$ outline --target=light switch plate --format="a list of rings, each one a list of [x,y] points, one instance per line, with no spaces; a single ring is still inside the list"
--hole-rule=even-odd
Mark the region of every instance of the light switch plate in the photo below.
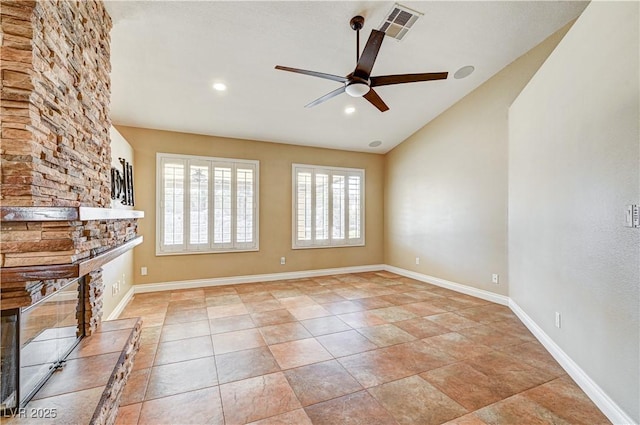
[[[625,211],[625,226],[627,227],[636,228],[640,227],[640,205],[627,205]]]

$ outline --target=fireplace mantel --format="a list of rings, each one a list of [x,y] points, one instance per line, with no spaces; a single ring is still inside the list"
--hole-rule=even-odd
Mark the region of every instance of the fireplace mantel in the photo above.
[[[111,220],[136,219],[144,217],[144,211],[106,208],[78,207],[18,207],[4,206],[0,208],[0,220],[4,222],[37,222],[68,221]]]
[[[98,254],[77,261],[64,264],[33,265],[12,267],[0,267],[0,276],[5,288],[11,283],[54,279],[75,278],[83,276],[101,267],[144,241],[142,236],[137,236]],[[2,206],[0,210],[0,221],[6,223],[25,222],[29,223],[85,221],[106,221],[140,219],[144,217],[144,211],[104,208],[78,207],[32,207],[26,206],[22,207]]]

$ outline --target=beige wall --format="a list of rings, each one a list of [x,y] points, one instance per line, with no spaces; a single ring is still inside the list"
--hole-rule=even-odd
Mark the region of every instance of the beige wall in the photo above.
[[[510,110],[509,175],[509,230],[510,296],[637,424],[640,420],[640,325],[639,321],[640,229],[623,227],[625,204],[637,204],[640,196],[639,67],[639,4],[635,2],[592,2],[515,102]],[[562,313],[561,329],[554,326],[555,311]]]
[[[150,283],[284,272],[376,264],[381,264],[383,260],[383,187],[384,157],[376,154],[358,153],[199,135],[118,126],[118,129],[134,148],[135,161],[134,176],[137,209],[145,211],[145,218],[140,220],[139,231],[144,237],[144,243],[135,249],[135,283]],[[155,168],[157,152],[250,159],[260,160],[260,203],[259,208],[260,252],[160,256],[155,255],[156,198],[155,183]],[[364,168],[366,172],[365,206],[366,210],[366,247],[356,247],[292,250],[292,162],[344,167]],[[148,267],[148,276],[141,276],[139,272],[142,266]],[[286,257],[286,265],[280,265],[281,256]]]
[[[508,295],[507,262],[507,183],[508,107],[569,28],[568,25],[507,67],[476,90],[417,132],[387,155],[384,193],[385,203],[384,251],[386,264],[504,295]],[[500,275],[499,286],[491,283],[493,272]],[[415,257],[420,257],[420,265],[415,264]],[[448,84],[456,84],[456,80],[451,79]]]
[[[103,266],[103,280],[105,287],[103,298],[103,319],[106,319],[114,310],[132,286],[134,270],[133,266],[134,262],[134,251],[129,251]],[[134,154],[131,146],[113,126],[110,127],[111,165],[119,170],[122,168],[117,158],[124,158],[129,162],[133,164],[134,160]],[[119,200],[111,200],[111,208],[120,209],[134,209],[130,206],[123,206]],[[112,296],[112,285],[117,282],[120,283],[120,291],[116,294]]]

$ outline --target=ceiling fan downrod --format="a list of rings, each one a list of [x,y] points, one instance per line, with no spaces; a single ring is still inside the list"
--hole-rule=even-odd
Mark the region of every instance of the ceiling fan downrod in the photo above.
[[[359,33],[362,28],[364,24],[364,17],[363,17],[359,15],[354,17],[350,20],[350,27],[354,30],[356,31],[356,63],[358,62],[360,55],[359,45],[360,40]]]

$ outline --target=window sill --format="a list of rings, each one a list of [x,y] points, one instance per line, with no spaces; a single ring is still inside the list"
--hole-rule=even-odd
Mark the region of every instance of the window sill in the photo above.
[[[217,250],[211,251],[190,251],[182,252],[184,251],[172,252],[164,252],[156,251],[155,256],[169,256],[192,255],[211,254],[234,253],[259,252],[259,246],[258,248],[242,249]]]
[[[364,247],[366,243],[363,243],[359,244],[355,244],[333,245],[326,245],[318,246],[314,245],[308,246],[292,246],[293,250],[314,249],[340,248],[359,247]]]

